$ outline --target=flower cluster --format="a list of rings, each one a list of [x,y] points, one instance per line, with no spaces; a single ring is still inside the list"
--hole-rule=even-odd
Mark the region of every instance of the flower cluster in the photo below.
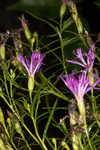
[[[90,78],[88,73],[90,73],[93,69],[94,61],[96,56],[94,52],[94,50],[91,46],[88,53],[82,53],[82,52],[81,48],[78,48],[74,54],[75,54],[77,59],[79,59],[79,61],[75,60],[66,60],[66,62],[67,62],[79,65],[83,67],[84,68],[78,76],[78,78],[75,77],[73,73],[70,75],[69,76],[65,75],[61,75],[60,77],[68,88],[69,88],[75,97],[77,101],[82,100],[85,94],[93,88],[98,84],[100,83],[100,78],[98,78],[96,82],[94,82],[91,86],[91,80],[92,82],[95,76],[92,72],[92,78],[91,76]],[[84,58],[85,56],[86,58],[86,59]]]
[[[46,55],[41,54],[38,50],[37,52],[33,52],[31,58],[31,62],[29,62],[29,60],[26,56],[25,58],[20,54],[18,54],[18,58],[19,60],[22,64],[26,70],[28,74],[28,87],[30,95],[30,97],[31,97],[33,89],[34,89],[34,79],[35,73],[39,71],[41,66],[43,63],[42,63],[45,56]]]
[[[84,71],[82,72],[80,72],[82,73],[77,76],[79,77],[75,77],[74,73],[70,74],[69,76],[65,75],[60,75],[60,77],[68,88],[70,89],[74,96],[75,96],[76,100],[78,100],[78,101],[83,99],[84,95],[98,84],[100,83],[100,79],[99,79],[91,86],[90,87],[90,82],[93,80],[94,76],[94,75],[90,78],[92,79],[89,79],[88,74]]]
[[[67,60],[67,62],[80,65],[85,68],[83,69],[77,77],[72,73],[72,74],[68,76],[69,75],[60,75],[60,77],[63,81],[67,87],[67,88],[71,89],[70,90],[73,94],[77,102],[77,104],[79,112],[79,116],[78,116],[80,121],[78,121],[82,124],[84,124],[84,129],[87,136],[88,137],[89,137],[88,132],[86,120],[86,114],[84,100],[84,95],[93,88],[100,83],[100,78],[99,78],[94,82],[91,81],[94,81],[95,75],[93,73],[93,68],[94,62],[96,55],[95,56],[94,51],[92,47],[90,48],[88,53],[82,53],[81,48],[77,49],[75,54],[77,59],[81,60],[80,61],[72,60]],[[83,58],[86,57],[86,59]],[[90,76],[91,74],[91,78]],[[92,84],[90,83],[92,82]],[[77,142],[77,139],[76,140]]]
[[[33,52],[31,58],[31,62],[29,62],[29,60],[26,56],[24,60],[24,57],[20,54],[18,54],[18,58],[19,60],[25,68],[28,73],[28,75],[34,78],[35,73],[39,71],[40,68],[43,63],[42,62],[45,56],[46,55],[44,55],[39,52]]]
[[[77,64],[85,68],[86,71],[91,72],[91,71],[93,67],[94,62],[96,55],[95,55],[93,47],[90,48],[88,53],[84,52],[86,53],[82,53],[82,52],[81,48],[78,48],[75,53],[75,50],[74,53],[75,54],[77,59],[79,59],[79,61],[75,60],[67,60],[65,61],[73,64]],[[84,57],[86,57],[86,61],[85,58]]]

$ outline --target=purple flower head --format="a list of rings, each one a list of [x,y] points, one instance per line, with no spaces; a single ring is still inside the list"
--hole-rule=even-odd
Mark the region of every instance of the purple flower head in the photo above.
[[[75,77],[73,73],[68,76],[66,75],[61,75],[60,77],[63,81],[65,84],[70,90],[73,94],[75,96],[76,100],[80,100],[83,99],[84,95],[93,88],[100,82],[100,78],[91,86],[89,85],[92,80],[93,80],[94,76],[94,74],[91,79],[89,79],[87,74],[84,70],[82,73],[81,71],[81,75],[80,73],[77,78]]]
[[[29,60],[29,59],[25,57],[25,58],[20,54],[18,54],[18,58],[19,60],[25,68],[28,73],[29,76],[34,77],[35,73],[39,71],[40,68],[43,63],[42,62],[45,56],[46,55],[44,55],[39,52],[32,52],[31,61],[30,63]]]
[[[93,47],[90,47],[89,52],[87,53],[82,53],[81,47],[80,49],[79,47],[76,51],[76,52],[73,53],[77,56],[75,57],[81,61],[73,60],[67,60],[65,61],[73,64],[77,64],[85,68],[86,71],[91,72],[91,71],[93,67],[94,62],[96,55],[95,56]],[[86,60],[83,58],[86,57]]]

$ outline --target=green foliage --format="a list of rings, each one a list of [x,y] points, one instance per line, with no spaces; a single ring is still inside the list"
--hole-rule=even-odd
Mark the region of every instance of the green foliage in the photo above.
[[[97,6],[100,7],[100,1],[98,0],[97,0],[93,3]]]
[[[66,15],[65,9],[63,15],[60,15],[59,21],[57,20],[44,19],[39,16],[45,16],[45,14],[41,13],[44,8],[44,12],[48,11],[47,16],[51,16],[56,17],[60,14],[55,8],[59,9],[59,4],[56,4],[56,0],[54,1],[50,0],[36,1],[30,0],[27,1],[21,0],[11,8],[22,9],[26,11],[31,17],[36,19],[41,24],[46,24],[49,29],[52,29],[52,33],[48,31],[48,35],[39,35],[35,31],[33,34],[22,16],[21,21],[24,32],[17,32],[19,36],[14,33],[10,33],[8,40],[12,38],[13,43],[10,45],[3,40],[2,43],[4,42],[5,55],[5,60],[1,56],[0,71],[1,71],[0,78],[0,97],[1,103],[6,105],[6,109],[0,108],[0,142],[2,146],[2,149],[21,150],[31,150],[35,149],[48,150],[72,150],[72,145],[74,150],[75,150],[73,145],[78,144],[80,150],[99,150],[100,142],[100,117],[99,90],[96,94],[93,90],[84,98],[86,99],[84,107],[86,110],[86,124],[88,136],[84,130],[83,124],[81,124],[81,117],[79,118],[79,114],[76,103],[74,103],[74,99],[72,99],[72,95],[68,89],[63,85],[58,75],[67,74],[73,70],[80,69],[76,66],[72,66],[65,62],[66,59],[73,57],[72,51],[79,47],[87,49],[89,48],[91,42],[93,42],[89,34],[84,30],[84,25],[78,15],[73,19],[71,15],[65,17]],[[36,74],[34,82],[34,89],[30,95],[27,85],[28,80],[28,76],[23,66],[19,63],[18,57],[18,53],[21,53],[25,56],[31,56],[32,51],[36,51],[38,50],[46,55],[41,72]],[[99,51],[96,55],[98,63],[100,63]],[[24,41],[21,37],[22,33],[24,36]],[[11,56],[9,53],[9,47],[11,50]],[[82,28],[81,33],[80,32],[80,27]],[[72,10],[72,6],[67,6],[71,8]],[[52,14],[54,10],[55,14]],[[76,137],[77,141],[74,141]],[[75,6],[76,12],[78,13]],[[52,10],[49,9],[52,7]],[[7,115],[4,114],[7,112]],[[70,105],[72,106],[70,109]]]
[[[33,13],[38,16],[47,18],[52,17],[54,18],[59,17],[59,9],[61,2],[56,0],[41,0],[43,1],[39,0],[27,0],[29,1],[25,0],[20,0],[14,4],[13,5],[8,7],[10,9],[14,9],[22,11],[26,11],[24,12],[28,11],[32,13]]]

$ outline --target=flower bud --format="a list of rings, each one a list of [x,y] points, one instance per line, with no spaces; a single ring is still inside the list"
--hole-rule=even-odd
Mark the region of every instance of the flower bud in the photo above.
[[[7,122],[10,129],[11,127],[11,119],[9,118],[7,118]]]
[[[35,42],[35,38],[33,37],[32,36],[31,42],[31,46],[32,48]]]
[[[28,81],[28,87],[30,93],[31,91],[31,94],[34,88],[34,77],[30,76],[29,76]]]
[[[5,57],[5,44],[4,43],[0,45],[0,56],[4,61]]]
[[[57,148],[57,143],[55,138],[52,138],[52,143],[54,144],[55,148],[56,150]]]
[[[4,117],[1,107],[0,110],[0,122],[3,126],[5,124]]]
[[[17,121],[19,120],[16,120],[15,125],[16,132],[19,133],[23,138],[23,133],[19,122]]]
[[[15,78],[15,74],[13,70],[11,68],[10,71],[10,76],[12,80]]]
[[[21,40],[16,38],[15,40],[14,38],[14,44],[16,52],[22,51],[22,44]]]
[[[83,26],[80,19],[78,15],[78,13],[75,3],[73,1],[69,1],[68,5],[70,9],[70,11],[72,15],[73,20],[74,20],[79,34],[82,34],[83,32]]]
[[[76,24],[79,35],[80,34],[84,33],[83,32],[83,26],[81,22],[80,18],[77,18]]]
[[[37,32],[34,32],[31,39],[31,46],[33,50],[33,46],[36,41],[36,46],[38,42],[38,36]]]
[[[29,29],[26,21],[23,15],[21,19],[21,20],[23,28],[24,28],[25,35],[28,41],[32,40],[31,39],[31,33]]]
[[[25,32],[25,35],[28,41],[29,40],[30,42],[31,38],[31,33],[29,29],[27,27],[24,32]]]
[[[64,15],[66,10],[66,3],[64,3],[61,5],[60,12],[60,18],[63,18]]]
[[[25,109],[29,112],[30,112],[30,105],[31,104],[27,103],[27,101],[25,101],[24,104]]]

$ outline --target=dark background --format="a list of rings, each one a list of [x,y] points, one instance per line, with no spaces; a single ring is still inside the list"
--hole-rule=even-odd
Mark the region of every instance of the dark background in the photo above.
[[[21,13],[20,13],[16,11],[9,11],[7,8],[7,7],[17,1],[15,0],[0,0],[0,32],[6,32],[6,30],[10,30],[12,28],[18,28],[19,26],[19,22],[18,17],[19,17]]]
[[[19,28],[20,26],[20,22],[18,18],[20,17],[23,12],[13,11],[7,10],[7,7],[10,5],[15,3],[16,2],[18,1],[14,0],[0,0],[0,32],[6,32],[6,30],[10,30],[12,29]],[[77,6],[79,11],[79,14],[82,14],[85,19],[88,20],[90,28],[90,32],[94,33],[98,33],[100,30],[100,9],[99,11],[95,5],[94,6],[94,1],[96,0],[81,0]],[[29,18],[30,20],[30,17]]]

